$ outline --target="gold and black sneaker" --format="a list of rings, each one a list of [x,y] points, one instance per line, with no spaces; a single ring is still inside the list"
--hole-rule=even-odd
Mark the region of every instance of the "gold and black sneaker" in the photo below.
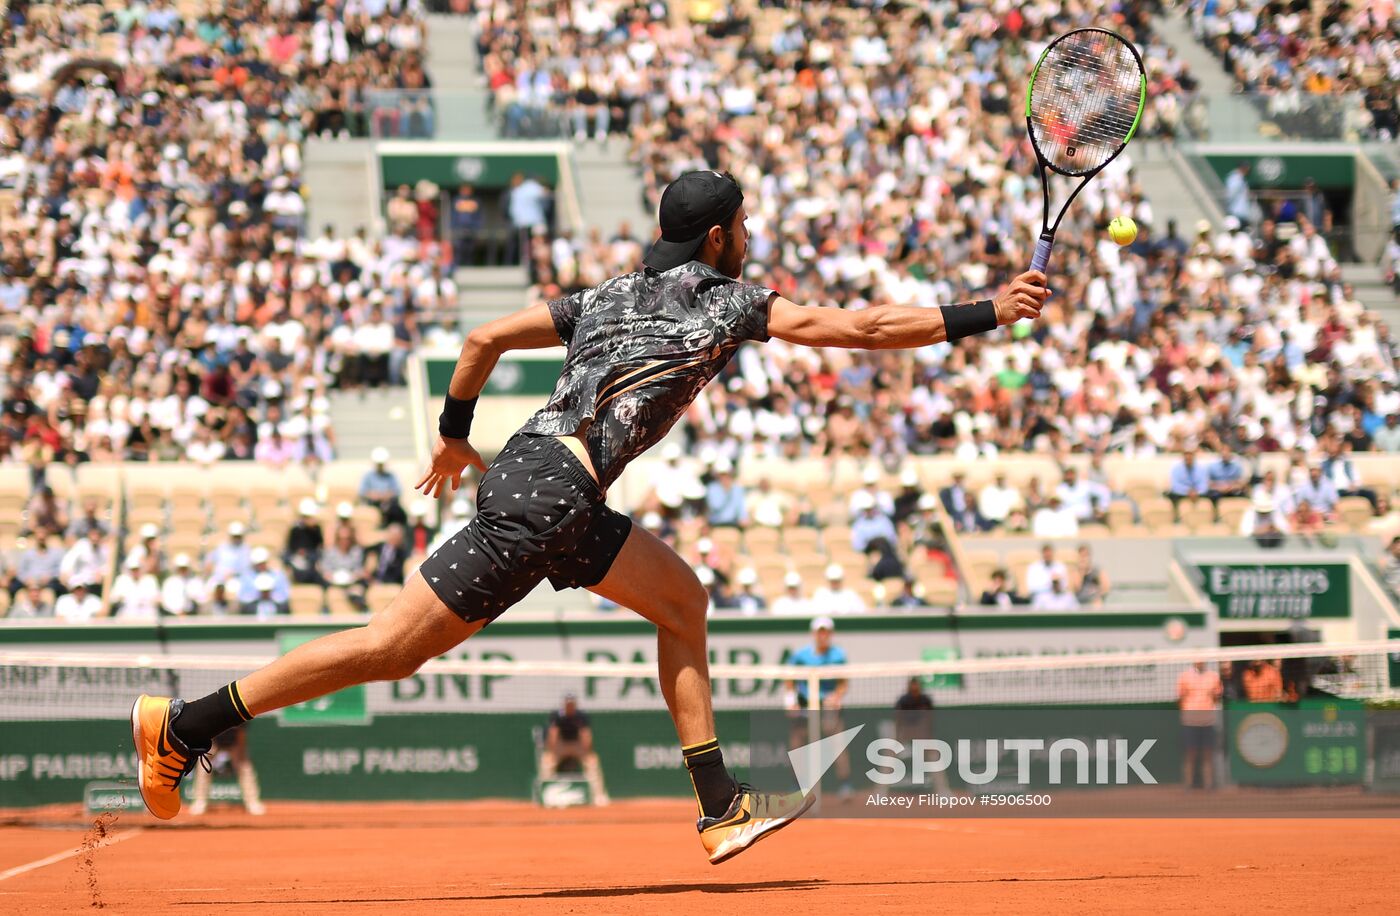
[[[184,700],[142,695],[134,702],[131,715],[132,735],[137,754],[139,786],[143,800],[151,813],[159,819],[171,819],[181,811],[179,783],[208,752],[208,748],[188,748],[174,733],[171,726],[184,707]]]
[[[718,818],[702,817],[697,822],[701,840],[708,854],[711,864],[719,864],[747,849],[759,840],[790,824],[808,810],[816,800],[815,793],[807,795],[797,792],[783,794],[755,792],[749,785],[740,785],[738,793],[724,815]]]

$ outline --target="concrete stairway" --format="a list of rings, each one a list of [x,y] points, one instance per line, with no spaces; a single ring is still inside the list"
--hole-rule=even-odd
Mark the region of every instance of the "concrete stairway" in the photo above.
[[[320,237],[322,225],[332,224],[337,235],[348,237],[358,228],[369,224],[378,218],[371,193],[371,170],[374,164],[373,141],[365,139],[330,139],[310,138],[304,146],[304,174],[308,197],[308,226],[311,237]]]
[[[1133,141],[1129,149],[1133,159],[1133,171],[1153,207],[1155,221],[1153,238],[1165,236],[1168,220],[1175,220],[1178,234],[1185,238],[1193,237],[1195,224],[1203,219],[1218,225],[1223,216],[1215,200],[1185,157],[1175,145],[1154,140]]]
[[[458,285],[461,321],[460,330],[464,334],[479,325],[523,308],[525,303],[529,279],[523,266],[458,268],[453,278]]]
[[[373,448],[381,446],[388,448],[394,459],[415,459],[409,389],[404,387],[369,390],[363,393],[334,391],[330,393],[332,425],[336,433],[338,458],[367,459]]]
[[[429,15],[427,19],[426,65],[433,78],[437,105],[437,139],[459,141],[484,141],[497,139],[496,129],[487,113],[488,94],[480,69],[475,40],[467,17],[452,15]]]
[[[600,149],[592,142],[575,146],[574,157],[579,196],[585,222],[588,227],[598,227],[607,238],[624,222],[629,224],[633,235],[645,241],[650,239],[654,230],[654,216],[644,204],[642,183],[636,167],[627,161],[625,150],[620,140],[615,139],[610,149]]]
[[[1400,332],[1400,299],[1385,281],[1378,265],[1365,263],[1343,263],[1341,267],[1343,281],[1353,285],[1357,298],[1371,311],[1377,313],[1393,333]]]
[[[1165,43],[1173,47],[1199,82],[1199,92],[1209,99],[1207,120],[1208,140],[1226,141],[1235,139],[1258,138],[1259,114],[1249,103],[1235,95],[1233,82],[1223,69],[1219,61],[1197,41],[1185,12],[1174,8],[1165,15],[1154,18],[1153,24]]]

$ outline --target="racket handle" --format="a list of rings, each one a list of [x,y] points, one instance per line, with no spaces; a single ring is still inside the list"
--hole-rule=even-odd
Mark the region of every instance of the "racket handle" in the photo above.
[[[1030,270],[1045,272],[1053,246],[1053,236],[1044,233],[1037,242]]]

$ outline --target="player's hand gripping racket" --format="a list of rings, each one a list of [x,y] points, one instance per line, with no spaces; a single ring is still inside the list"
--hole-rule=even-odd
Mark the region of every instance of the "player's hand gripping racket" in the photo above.
[[[1026,113],[1028,132],[1039,163],[1044,197],[1042,229],[1030,269],[1045,272],[1053,246],[1055,232],[1075,197],[1097,173],[1121,153],[1137,129],[1146,100],[1146,80],[1143,64],[1135,48],[1124,38],[1107,30],[1088,28],[1071,31],[1054,40],[1042,54],[1032,74],[1027,90]],[[1049,220],[1050,206],[1049,174],[1051,170],[1062,175],[1083,179],[1062,206],[1052,226]]]

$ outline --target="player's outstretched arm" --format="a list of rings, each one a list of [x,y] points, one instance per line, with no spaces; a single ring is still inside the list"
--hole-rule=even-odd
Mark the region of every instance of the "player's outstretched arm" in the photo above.
[[[462,471],[469,465],[485,471],[485,464],[479,453],[469,444],[468,435],[476,401],[501,355],[512,350],[544,348],[562,343],[548,307],[542,304],[524,309],[473,329],[468,335],[455,366],[429,468],[414,488],[436,499],[449,484],[452,490],[459,489]]]
[[[1045,287],[1046,277],[1041,271],[1029,271],[1020,275],[1003,289],[994,299],[969,305],[929,309],[913,307],[884,306],[855,311],[826,307],[800,306],[779,296],[771,305],[768,329],[770,335],[800,345],[874,350],[909,348],[958,339],[1028,318],[1038,318],[1050,291]]]

